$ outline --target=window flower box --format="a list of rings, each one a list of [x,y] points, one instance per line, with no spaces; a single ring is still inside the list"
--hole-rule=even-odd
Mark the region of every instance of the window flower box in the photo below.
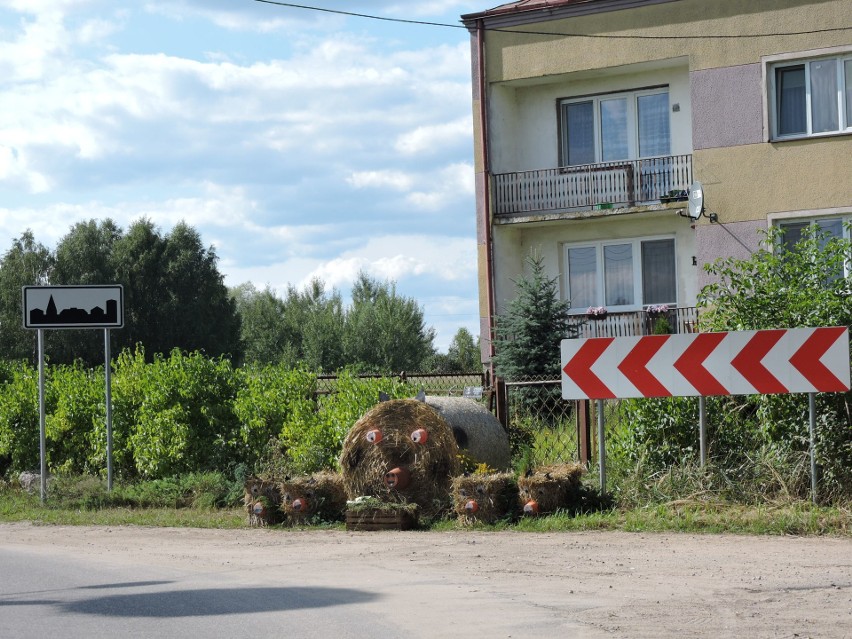
[[[600,306],[597,307],[589,307],[586,312],[586,317],[591,320],[599,320],[607,318],[608,313],[607,308]]]

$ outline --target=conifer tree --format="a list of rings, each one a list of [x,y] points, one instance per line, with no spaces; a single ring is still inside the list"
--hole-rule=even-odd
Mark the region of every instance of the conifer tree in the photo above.
[[[497,375],[509,379],[516,379],[545,376],[551,379],[559,378],[560,368],[560,343],[562,339],[577,336],[569,323],[568,316],[569,302],[559,298],[557,278],[547,278],[541,254],[533,253],[526,260],[531,273],[516,280],[517,296],[510,304],[507,314],[499,317],[496,324],[495,355],[494,362]]]

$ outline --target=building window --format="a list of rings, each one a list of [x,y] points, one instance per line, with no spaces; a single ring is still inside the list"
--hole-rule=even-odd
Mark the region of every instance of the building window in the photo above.
[[[779,139],[824,135],[852,130],[852,55],[837,57],[825,57],[802,61],[778,63],[772,66],[769,73],[770,83],[772,138]]]
[[[784,232],[781,241],[784,250],[794,250],[797,243],[802,239],[805,229],[809,228],[813,231],[821,233],[821,245],[833,238],[850,238],[850,229],[852,229],[852,218],[845,218],[836,216],[827,218],[814,218],[779,221],[778,226]],[[839,277],[852,275],[852,262],[847,262],[845,266],[845,273],[837,273],[832,279]]]
[[[566,293],[572,312],[584,312],[589,306],[605,306],[609,310],[637,310],[643,306],[662,304],[677,305],[674,238],[657,239],[639,239],[571,245],[565,245],[565,261],[567,289]]]
[[[560,112],[562,136],[561,151],[561,163],[564,167],[670,155],[671,142],[669,108],[669,95],[667,89],[657,89],[562,100]]]

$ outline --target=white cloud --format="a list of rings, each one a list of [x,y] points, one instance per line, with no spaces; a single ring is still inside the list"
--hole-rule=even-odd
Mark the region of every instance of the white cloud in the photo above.
[[[353,282],[360,270],[379,278],[396,281],[415,276],[428,276],[437,280],[454,281],[470,276],[476,272],[476,248],[474,239],[448,237],[437,234],[433,235],[396,235],[371,238],[357,249],[344,252],[336,258],[326,261],[302,278],[302,285],[316,277],[334,287]]]
[[[403,154],[408,155],[427,153],[432,154],[439,153],[451,144],[457,144],[461,141],[469,142],[473,129],[472,118],[466,117],[451,122],[420,126],[413,130],[399,135],[394,145],[396,150]]]
[[[466,196],[472,196],[474,192],[474,170],[472,164],[459,163],[451,165],[442,169],[421,182],[421,189],[408,194],[406,198],[407,202],[418,209],[426,211],[437,211]]]
[[[347,178],[347,182],[354,187],[358,189],[369,188],[381,188],[386,187],[393,190],[402,191],[410,189],[413,183],[413,176],[399,171],[386,170],[384,171],[362,171],[353,173]]]

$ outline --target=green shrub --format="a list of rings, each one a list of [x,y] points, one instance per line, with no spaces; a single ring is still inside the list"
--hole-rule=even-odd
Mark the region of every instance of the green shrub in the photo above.
[[[106,456],[98,453],[106,448],[105,418],[105,383],[102,369],[96,370],[87,369],[81,364],[50,367],[49,394],[53,408],[45,419],[49,466],[56,471],[79,474],[94,473],[106,468]],[[102,436],[103,442],[97,441]]]
[[[390,378],[359,378],[350,371],[341,371],[335,389],[321,399],[317,410],[310,410],[307,405],[300,405],[290,415],[283,425],[279,441],[290,464],[291,472],[299,474],[337,468],[344,438],[351,427],[359,418],[379,401],[379,393],[383,392],[393,399],[413,396],[417,392],[413,386]]]
[[[36,469],[40,466],[39,438],[38,371],[22,361],[5,364],[3,371],[4,380],[0,386],[0,474]]]

